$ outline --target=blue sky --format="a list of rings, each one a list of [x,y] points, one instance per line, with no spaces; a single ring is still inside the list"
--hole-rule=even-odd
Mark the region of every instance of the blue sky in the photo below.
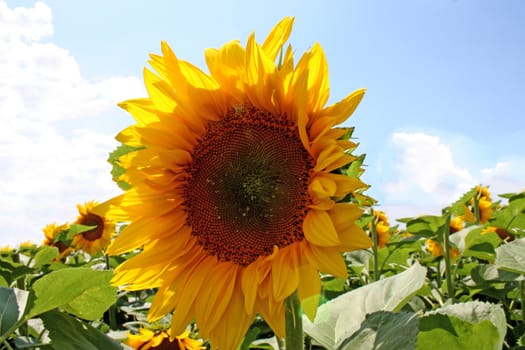
[[[366,87],[368,91],[360,106],[346,125],[355,125],[360,153],[367,153],[364,180],[372,186],[369,192],[392,218],[437,212],[460,194],[477,183],[488,184],[494,194],[525,189],[525,158],[520,145],[525,136],[525,21],[525,2],[518,0],[495,1],[475,0],[350,1],[242,1],[81,1],[0,1],[0,119],[6,126],[0,133],[0,204],[5,210],[1,215],[0,245],[28,239],[40,242],[42,225],[52,222],[73,221],[76,215],[75,204],[94,199],[103,200],[119,192],[110,179],[107,153],[115,147],[114,135],[133,120],[116,106],[117,101],[145,95],[140,76],[150,53],[159,53],[161,40],[166,40],[180,58],[190,61],[205,70],[203,49],[220,46],[231,39],[245,40],[253,30],[261,42],[275,23],[285,16],[296,16],[294,30],[290,40],[298,56],[318,41],[324,49],[329,63],[331,87],[331,102],[336,102],[358,87]]]

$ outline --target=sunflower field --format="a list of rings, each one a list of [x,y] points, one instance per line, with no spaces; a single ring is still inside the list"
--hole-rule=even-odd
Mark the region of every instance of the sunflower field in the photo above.
[[[23,349],[75,350],[150,349],[209,349],[240,350],[255,349],[402,350],[453,349],[525,349],[525,192],[493,195],[485,184],[475,186],[436,215],[391,219],[365,191],[371,186],[361,181],[365,156],[355,153],[354,128],[342,126],[358,106],[366,90],[358,89],[340,101],[326,107],[329,96],[328,67],[321,45],[315,44],[297,60],[288,41],[294,19],[288,16],[276,25],[260,45],[251,34],[244,47],[237,40],[205,52],[208,73],[177,57],[167,43],[161,43],[161,55],[153,54],[143,75],[149,97],[124,101],[120,104],[137,122],[116,135],[121,145],[109,155],[113,179],[122,191],[121,196],[78,204],[78,216],[65,223],[51,223],[43,228],[42,244],[25,242],[16,247],[0,247],[0,350]]]

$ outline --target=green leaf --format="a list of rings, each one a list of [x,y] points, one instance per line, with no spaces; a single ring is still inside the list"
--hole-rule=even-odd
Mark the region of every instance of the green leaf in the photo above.
[[[379,311],[398,311],[405,305],[410,298],[418,292],[424,285],[427,269],[416,263],[405,271],[399,274],[361,287],[337,297],[320,306],[317,310],[317,314],[313,323],[303,314],[304,331],[321,345],[329,349],[333,349],[341,345],[341,343],[359,329],[367,314]]]
[[[423,350],[435,348],[438,343],[440,348],[452,350],[454,349],[477,350],[481,349],[494,350],[502,348],[506,330],[506,321],[504,312],[499,305],[474,301],[449,305],[434,311],[429,312],[420,320],[419,327],[420,332],[418,338],[417,349]],[[435,342],[439,339],[439,343]]]
[[[453,350],[478,350],[501,349],[501,347],[497,347],[497,329],[491,322],[486,320],[475,324],[464,321],[452,316],[436,314],[424,317],[420,321],[420,330],[417,341],[417,350],[436,349],[434,348]]]
[[[518,281],[522,278],[521,274],[510,271],[499,269],[496,265],[492,264],[480,264],[473,268],[471,274],[473,279],[476,283],[480,284],[488,282],[511,282]]]
[[[110,338],[100,331],[83,322],[72,317],[64,313],[55,310],[44,313],[40,317],[44,323],[45,327],[49,332],[49,336],[53,349],[60,350],[98,350],[102,349],[107,350],[120,350],[124,348],[116,341]]]
[[[99,271],[86,268],[65,268],[60,270],[54,271],[43,277],[34,283],[33,288],[35,299],[34,304],[29,313],[32,317],[53,309],[59,307],[61,307],[75,315],[84,319],[93,320],[100,318],[107,309],[115,302],[117,289],[109,284],[112,275],[112,271]]]
[[[339,292],[344,291],[346,279],[334,277],[331,277],[321,280],[321,282],[323,290]]]
[[[496,249],[496,256],[495,265],[499,268],[523,274],[525,274],[525,238],[522,238],[503,245]]]
[[[34,268],[38,268],[44,265],[50,264],[53,260],[59,256],[59,252],[58,248],[49,246],[42,246],[36,254],[34,258]]]
[[[246,334],[241,344],[239,345],[238,350],[247,350],[249,349],[251,344],[256,340],[261,331],[258,327],[254,327],[249,329],[249,330]]]
[[[406,223],[406,228],[409,233],[418,235],[426,237],[432,237],[438,235],[441,231],[443,227],[446,223],[446,218],[443,216],[420,216],[420,217],[410,220]]]
[[[501,240],[497,234],[493,232],[483,233],[483,227],[479,227],[472,230],[466,235],[465,240],[465,249],[463,253],[464,256],[470,256],[486,260],[493,260],[495,257],[495,250],[497,246],[501,244]]]
[[[340,350],[365,349],[370,350],[387,350],[396,349],[411,350],[415,350],[418,330],[418,317],[417,313],[411,313],[403,312],[395,313],[383,311],[379,311],[368,315],[358,331],[353,334],[350,338],[344,341],[338,348]]]
[[[458,216],[463,215],[464,215],[465,205],[467,205],[470,201],[470,200],[474,198],[477,193],[477,191],[476,187],[474,187],[467,192],[459,199],[451,205],[451,213]]]
[[[27,301],[29,292],[14,288],[8,288],[0,287],[0,337],[4,336],[16,323],[23,316]]]
[[[517,194],[513,194],[510,196],[508,205],[500,210],[496,211],[489,222],[490,225],[498,227],[507,231],[514,235],[523,235],[525,232],[525,191]]]
[[[93,225],[72,224],[67,231],[66,240],[69,241],[73,239],[73,237],[81,233],[89,231],[94,229],[98,226],[94,225]]]

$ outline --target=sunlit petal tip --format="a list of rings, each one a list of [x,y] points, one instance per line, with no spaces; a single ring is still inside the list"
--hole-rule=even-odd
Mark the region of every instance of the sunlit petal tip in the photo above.
[[[295,18],[293,17],[285,17],[276,25],[274,27],[265,40],[262,45],[263,49],[269,57],[273,60],[275,60],[281,49],[288,39],[290,35],[293,25]]]

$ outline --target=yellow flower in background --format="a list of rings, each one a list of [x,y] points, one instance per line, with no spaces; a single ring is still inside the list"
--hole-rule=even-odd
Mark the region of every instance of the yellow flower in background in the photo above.
[[[19,249],[31,249],[36,248],[36,244],[28,240],[19,244]]]
[[[0,247],[0,255],[5,256],[12,254],[14,252],[14,248],[10,247],[12,246],[5,245]]]
[[[515,239],[514,235],[513,235],[506,230],[501,228],[492,226],[487,226],[489,227],[484,228],[481,234],[487,234],[491,232],[493,232],[497,234],[500,238],[500,239],[505,240],[508,242],[512,241]]]
[[[461,216],[455,216],[451,218],[449,226],[449,234],[453,234],[463,229],[465,221],[465,217],[470,218],[470,216],[466,214]],[[433,257],[439,257],[443,255],[443,251],[439,243],[431,239],[426,239],[426,249],[430,252]],[[452,260],[453,260],[460,256],[460,253],[458,249],[451,247],[450,252],[450,256]],[[468,207],[465,211],[468,212]]]
[[[177,57],[166,43],[162,43],[162,55],[151,55],[150,63],[157,72],[143,71],[149,98],[130,100],[121,104],[138,122],[122,131],[117,137],[120,142],[139,149],[118,159],[125,172],[119,179],[131,185],[131,189],[98,207],[95,212],[129,224],[109,246],[108,254],[120,254],[138,249],[143,251],[116,268],[113,283],[131,290],[159,288],[149,312],[149,321],[156,320],[173,311],[172,334],[180,334],[191,320],[196,320],[201,335],[210,340],[214,348],[235,349],[244,336],[256,313],[261,314],[279,337],[284,336],[284,300],[296,290],[307,315],[313,317],[317,308],[320,291],[319,271],[346,278],[347,270],[340,252],[371,247],[370,238],[354,223],[363,213],[356,204],[336,202],[350,194],[358,195],[367,186],[357,179],[333,172],[357,159],[346,151],[355,148],[357,144],[341,138],[347,130],[334,128],[351,116],[364,94],[364,89],[357,90],[336,104],[325,107],[329,94],[328,67],[323,50],[317,43],[295,63],[291,46],[284,47],[292,28],[293,18],[286,18],[276,25],[262,44],[256,43],[254,34],[250,35],[245,48],[237,41],[231,41],[220,48],[206,50],[207,74]]]
[[[426,249],[430,252],[433,257],[438,257],[443,256],[443,251],[440,244],[437,242],[431,239],[427,239],[426,242]],[[458,249],[451,247],[450,252],[450,256],[451,260],[453,260],[457,259],[460,255],[460,253]]]
[[[185,332],[179,336],[172,339],[170,329],[155,331],[149,329],[141,328],[138,335],[128,333],[128,338],[125,343],[134,349],[139,350],[147,350],[151,349],[164,350],[191,350],[206,349],[201,341],[189,338],[189,332]]]
[[[65,231],[69,229],[69,224],[56,225],[56,223],[52,223],[45,226],[43,230],[45,236],[45,240],[43,241],[43,245],[51,246],[58,248],[59,253],[58,260],[59,260],[70,254],[73,249],[65,243],[61,241],[55,241],[57,237],[60,233]]]
[[[479,214],[479,222],[483,224],[488,222],[492,215],[492,207],[493,205],[490,193],[488,190],[488,187],[482,187],[478,185],[476,188],[478,202]],[[470,205],[473,206],[474,204],[474,197],[470,201]],[[475,210],[472,208],[472,213]]]
[[[452,218],[451,217],[449,230],[450,234],[452,234],[459,231],[463,229],[464,223],[464,221],[463,216],[456,216]]]
[[[384,212],[373,210],[374,217],[376,230],[378,242],[378,248],[380,249],[386,246],[392,234],[388,219],[388,218]],[[369,231],[372,227],[371,223],[368,226]]]
[[[96,226],[95,228],[78,234],[74,236],[70,245],[76,249],[80,249],[92,255],[100,253],[103,249],[107,247],[115,230],[115,223],[104,216],[94,213],[93,208],[99,203],[94,201],[90,201],[82,205],[77,205],[79,215],[77,219],[74,223],[89,226]]]

